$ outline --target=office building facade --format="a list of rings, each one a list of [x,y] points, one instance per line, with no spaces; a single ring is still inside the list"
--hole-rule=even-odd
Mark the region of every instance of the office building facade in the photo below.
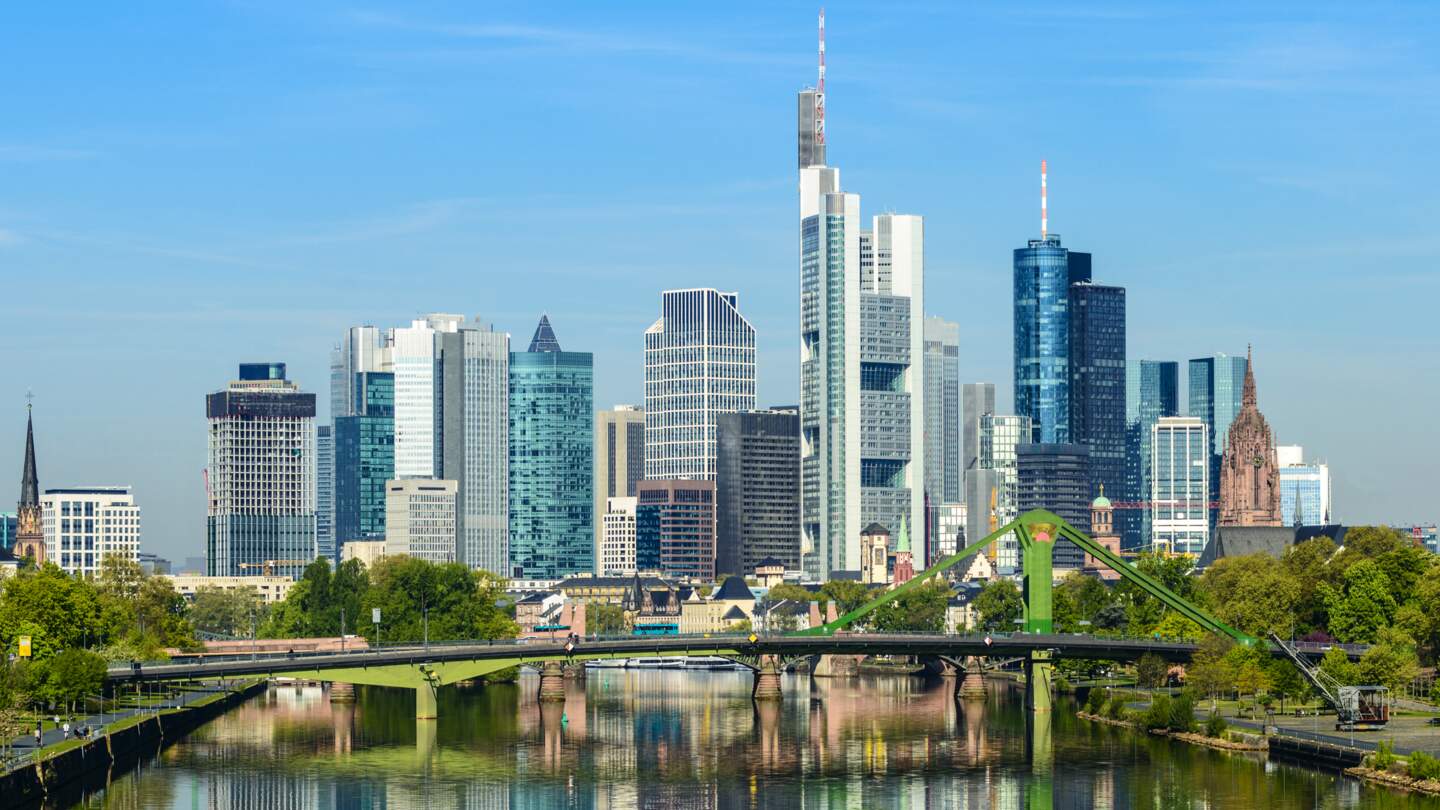
[[[1071,284],[1069,298],[1070,342],[1070,413],[1072,441],[1088,446],[1092,498],[1104,491],[1116,494],[1123,492],[1125,477],[1126,443],[1126,290],[1121,287],[1083,281]]]
[[[441,334],[458,330],[464,316],[448,314],[430,314],[413,321],[410,326],[390,329],[391,367],[395,376],[395,467],[398,478],[439,477],[443,474],[442,443],[442,382],[440,375]]]
[[[129,562],[138,562],[141,533],[141,514],[129,486],[47,489],[41,499],[42,524],[46,546],[46,558],[71,575],[93,578],[103,573],[106,559],[114,557]]]
[[[642,556],[640,549],[658,549],[660,571],[663,575],[709,582],[715,578],[716,524],[716,485],[714,481],[669,479],[665,480],[647,480],[637,484],[636,529],[637,567]]]
[[[1307,463],[1302,460],[1288,465],[1282,463],[1279,469],[1280,503],[1280,516],[1285,523],[1312,526],[1330,525],[1334,522],[1331,510],[1331,481],[1328,464],[1316,462]]]
[[[594,431],[595,440],[594,463],[594,514],[598,516],[608,514],[607,500],[614,497],[631,497],[635,495],[637,482],[644,479],[644,444],[645,426],[643,409],[633,405],[618,405],[611,409],[596,412]],[[596,533],[597,561],[605,529],[602,521],[596,518]]]
[[[715,427],[717,414],[755,409],[755,330],[738,311],[738,294],[710,289],[687,289],[662,292],[661,316],[645,333],[645,359],[644,446],[646,478],[712,480],[715,476]]]
[[[991,414],[982,416],[980,426],[980,482],[986,485],[983,495],[982,515],[978,516],[967,515],[967,521],[976,526],[975,533],[966,533],[978,540],[1017,518],[1022,510],[1019,497],[1018,451],[1021,446],[1029,445],[1033,430],[1032,422],[1024,416]],[[1018,570],[1020,565],[1018,541],[1013,533],[1008,533],[993,544],[994,563],[1001,574],[1008,575]]]
[[[959,377],[959,325],[931,315],[925,318],[923,326],[924,422],[924,462],[926,477],[926,492],[932,503],[960,501],[962,485],[961,450],[961,403]]]
[[[1078,444],[1026,444],[1017,447],[1017,500],[1020,513],[1035,509],[1047,509],[1082,531],[1089,525],[1091,501],[1089,493],[1088,447]],[[1084,552],[1068,540],[1058,539],[1053,554],[1053,565],[1056,570],[1081,569],[1084,564]]]
[[[1127,552],[1148,547],[1152,534],[1152,510],[1148,507],[1152,489],[1150,480],[1153,427],[1160,418],[1178,416],[1178,363],[1171,361],[1135,360],[1126,365],[1126,472],[1122,497],[1130,508],[1120,511],[1118,523],[1123,547]]]
[[[995,387],[993,383],[972,383],[961,386],[962,414],[961,436],[962,440],[962,472],[963,500],[966,505],[966,536],[978,539],[989,533],[988,525],[990,493],[994,486],[993,477],[980,470],[980,443],[981,421],[984,416],[995,414]]]
[[[510,336],[477,319],[438,336],[442,393],[440,400],[441,477],[456,481],[458,525],[457,560],[471,567],[503,575],[509,568],[509,467]]]
[[[1206,423],[1210,449],[1210,502],[1215,505],[1218,501],[1220,460],[1230,425],[1241,409],[1245,362],[1245,358],[1221,353],[1211,357],[1191,359],[1187,365],[1187,414],[1201,419]],[[1210,524],[1212,531],[1218,518],[1218,506],[1210,507]]]
[[[717,532],[716,573],[745,576],[751,574],[760,562],[770,557],[782,563],[787,570],[800,570],[800,421],[797,409],[721,414],[717,420]]]
[[[315,394],[302,392],[297,384],[286,379],[284,363],[241,363],[239,377],[224,389],[207,396],[208,443],[206,477],[207,491],[207,575],[226,576],[274,574],[297,577],[316,556],[316,509]]]
[[[333,429],[331,425],[316,425],[316,539],[318,556],[334,561],[338,560],[338,552],[334,530],[335,508],[335,449]]]
[[[356,400],[344,409],[349,415],[337,417],[334,421],[335,455],[335,519],[334,528],[337,551],[343,552],[344,543],[381,540],[385,537],[386,483],[395,478],[394,459],[394,376],[391,372],[357,372],[355,382],[345,388]]]
[[[435,479],[405,479],[386,482],[386,523],[385,556],[405,555],[439,564],[457,562],[457,509],[458,487],[456,481]]]
[[[1208,427],[1199,417],[1182,417],[1161,417],[1152,428],[1150,485],[1151,525],[1150,549],[1160,553],[1189,555],[1198,558],[1209,542],[1209,475],[1210,471]]]
[[[1026,247],[1014,250],[1013,260],[1013,365],[1016,414],[1031,419],[1032,441],[1036,443],[1067,443],[1072,441],[1071,394],[1071,285],[1091,280],[1091,255],[1064,249],[1059,234],[1046,234],[1040,239],[1029,240]]]
[[[509,576],[522,579],[559,579],[573,574],[593,572],[595,564],[593,494],[594,459],[593,356],[587,352],[563,352],[548,319],[543,315],[527,351],[509,354]]]
[[[601,522],[602,536],[597,553],[597,575],[602,576],[616,576],[631,575],[637,572],[636,551],[636,522],[637,498],[633,496],[616,496],[607,498]]]

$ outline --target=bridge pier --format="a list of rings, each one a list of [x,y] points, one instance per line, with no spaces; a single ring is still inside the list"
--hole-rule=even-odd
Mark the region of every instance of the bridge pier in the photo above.
[[[438,709],[436,693],[436,685],[427,679],[415,688],[416,698],[416,720],[433,720],[438,718]]]
[[[1033,714],[1047,714],[1052,710],[1053,690],[1053,662],[1050,650],[1033,650],[1028,656],[1026,662],[1026,704]]]
[[[778,659],[775,655],[761,655],[759,659],[759,665],[754,674],[754,680],[752,690],[752,699],[756,701],[779,701],[783,699],[783,692],[781,686],[781,677]]]
[[[356,702],[355,688],[354,684],[343,682],[331,682],[329,689],[329,701],[332,703],[352,703]]]
[[[557,702],[562,703],[566,700],[565,687],[565,671],[562,663],[557,660],[544,661],[541,667],[540,674],[539,697],[540,702]]]
[[[964,661],[964,676],[957,688],[957,697],[968,699],[984,699],[986,695],[980,660],[977,656],[967,656]]]

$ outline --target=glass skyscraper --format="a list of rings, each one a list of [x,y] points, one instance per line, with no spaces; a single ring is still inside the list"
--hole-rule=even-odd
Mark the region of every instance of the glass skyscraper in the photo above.
[[[593,487],[593,354],[562,351],[547,318],[543,316],[527,351],[509,353],[509,494],[510,576],[527,579],[557,579],[594,570]]]
[[[1136,506],[1148,507],[1152,493],[1150,482],[1152,429],[1160,417],[1178,416],[1178,362],[1138,360],[1128,363],[1126,371],[1126,469],[1124,498]],[[1148,545],[1151,534],[1152,517],[1150,508],[1128,508],[1120,511],[1118,522],[1124,550],[1138,550]]]
[[[1218,503],[1220,464],[1231,424],[1241,408],[1246,362],[1245,357],[1217,354],[1212,357],[1191,359],[1187,365],[1188,415],[1201,419],[1207,426],[1210,460],[1209,499],[1210,503]],[[1214,529],[1218,518],[1218,507],[1210,509],[1210,527]]]
[[[1331,483],[1328,465],[1321,463],[1298,463],[1279,467],[1280,500],[1281,504],[1280,512],[1282,520],[1287,526],[1297,522],[1301,525],[1312,526],[1331,524]]]
[[[356,399],[345,410],[353,415],[337,417],[335,421],[335,535],[337,553],[348,541],[385,539],[386,482],[395,478],[394,449],[394,374],[386,372],[359,372],[353,384],[345,387]]]
[[[1016,447],[1017,464],[1016,489],[1018,511],[1022,513],[1034,509],[1048,509],[1082,532],[1089,528],[1090,514],[1088,448],[1079,444],[1029,444]],[[1084,552],[1072,542],[1063,538],[1056,540],[1053,552],[1054,569],[1079,569],[1083,566]]]
[[[1199,556],[1209,541],[1209,447],[1206,424],[1197,417],[1161,417],[1152,428],[1150,501],[1152,506],[1150,547],[1158,552]]]
[[[973,543],[1019,516],[1017,448],[1029,444],[1032,431],[1030,420],[1024,416],[981,414],[979,428],[979,474],[977,479],[983,504],[980,515],[973,518],[967,514],[967,520],[977,525],[976,534],[967,534]],[[1017,538],[1009,532],[996,543],[994,560],[1002,576],[1014,573],[1020,566]]]
[[[1072,252],[1062,246],[1059,234],[1050,234],[1041,239],[1029,240],[1027,247],[1014,250],[1014,355],[1015,413],[1031,419],[1033,443],[1067,443],[1073,440],[1071,414],[1070,286],[1091,279],[1091,256],[1087,253]]]
[[[931,315],[924,320],[924,413],[926,492],[933,507],[946,503],[955,503],[961,500],[962,483],[960,435],[959,332],[959,325]]]
[[[1116,496],[1124,492],[1126,447],[1125,424],[1126,400],[1126,292],[1125,288],[1082,281],[1070,286],[1070,412],[1072,441],[1088,447],[1092,499],[1104,491]]]

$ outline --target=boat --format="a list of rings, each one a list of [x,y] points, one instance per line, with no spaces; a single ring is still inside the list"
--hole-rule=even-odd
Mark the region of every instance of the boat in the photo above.
[[[622,658],[610,658],[608,659],[594,659],[585,662],[585,669],[625,669],[628,659]]]

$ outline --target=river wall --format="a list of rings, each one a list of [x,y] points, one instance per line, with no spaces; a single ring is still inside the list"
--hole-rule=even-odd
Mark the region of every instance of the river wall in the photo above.
[[[258,681],[236,691],[218,695],[212,700],[144,717],[134,724],[59,752],[0,776],[0,796],[5,807],[24,807],[74,791],[78,795],[108,783],[113,777],[134,767],[143,756],[156,752],[203,724],[267,688],[267,682]]]

